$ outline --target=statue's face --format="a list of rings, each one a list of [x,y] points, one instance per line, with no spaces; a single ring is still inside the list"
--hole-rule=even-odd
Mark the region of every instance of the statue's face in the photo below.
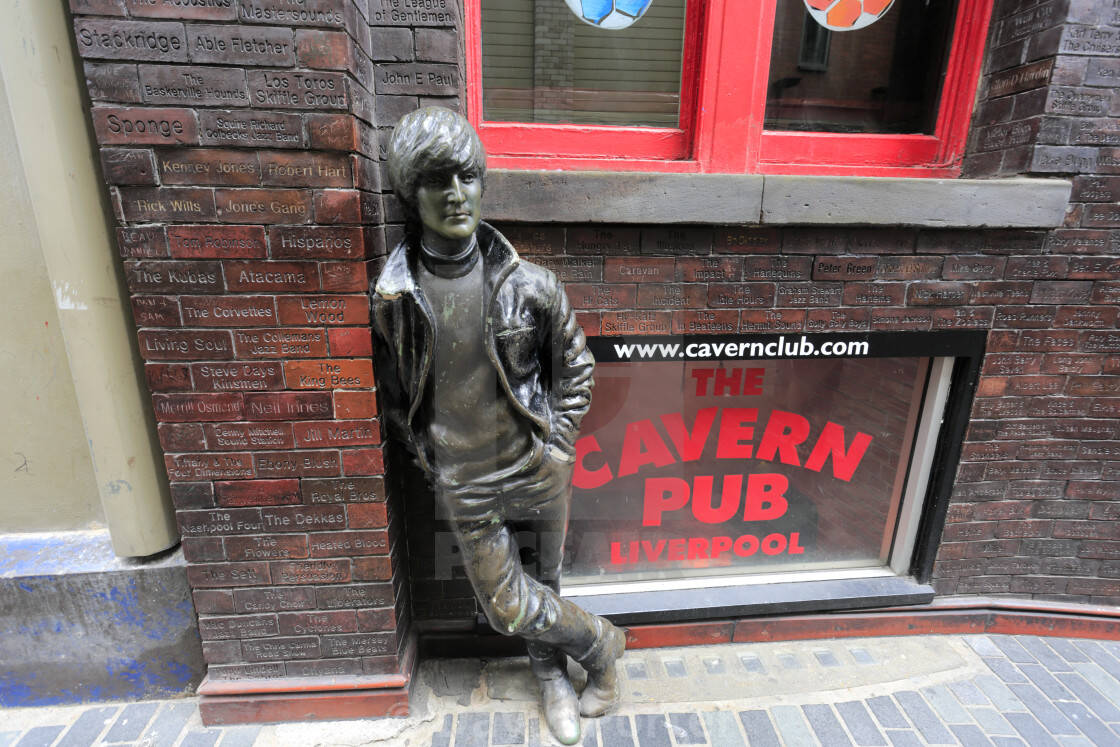
[[[417,190],[416,199],[419,216],[426,230],[447,239],[458,240],[469,238],[476,230],[480,221],[482,190],[482,178],[476,173],[466,170],[422,177]]]

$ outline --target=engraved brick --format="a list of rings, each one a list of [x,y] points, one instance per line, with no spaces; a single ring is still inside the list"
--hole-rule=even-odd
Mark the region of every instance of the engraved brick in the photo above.
[[[184,536],[194,536],[198,537],[261,533],[265,529],[258,509],[238,509],[181,510],[177,512],[176,518],[180,533]],[[196,496],[203,496],[202,488],[193,491]]]
[[[1114,202],[1109,204],[1092,204],[1086,205],[1083,220],[1083,225],[1090,228],[1120,228],[1120,210]]]
[[[257,664],[240,664],[215,666],[216,661],[211,659],[208,652],[211,642],[204,642],[203,647],[207,662],[210,664],[207,671],[208,676],[215,680],[264,680],[281,678],[285,676],[285,665],[281,663]],[[236,655],[222,661],[241,661],[242,657],[239,649]],[[220,643],[235,643],[239,645],[238,641]]]
[[[1061,146],[1037,145],[1034,149],[1029,171],[1035,173],[1064,173],[1068,174],[1091,173],[1099,173],[1101,169],[1098,160],[1099,155],[1095,148],[1080,146]]]
[[[280,189],[215,189],[214,194],[218,219],[227,222],[247,221],[256,223],[279,224],[304,223],[311,217],[311,203],[308,193],[300,190]]]
[[[301,389],[371,388],[374,384],[371,360],[334,360],[288,361],[284,363],[286,380],[289,388]]]
[[[906,285],[899,283],[883,283],[879,282],[867,283],[861,283],[849,282],[844,285],[843,296],[843,304],[854,306],[873,306],[877,307],[890,306],[902,306],[906,296]]]
[[[1006,70],[993,74],[988,83],[988,95],[993,98],[1004,96],[1044,86],[1049,82],[1050,72],[1054,65],[1054,59],[1048,59]]]
[[[343,583],[350,580],[350,565],[348,560],[300,560],[296,561],[281,561],[270,563],[273,582],[279,584],[300,584]],[[311,539],[311,546],[314,547],[314,539]],[[320,536],[316,533],[312,538]]]
[[[222,507],[270,506],[300,503],[298,480],[289,479],[287,480],[253,480],[224,482],[220,481],[215,483],[216,503]]]
[[[702,308],[708,305],[708,288],[702,284],[687,284],[677,283],[665,284],[643,283],[637,286],[637,297],[636,304],[637,308],[663,309]]]
[[[262,477],[274,478],[310,476],[315,477],[337,476],[342,472],[338,451],[301,451],[299,452],[262,452],[254,454],[254,462],[257,474]]]
[[[311,557],[318,558],[343,556],[347,557],[365,555],[379,555],[388,553],[389,549],[388,533],[384,530],[359,530],[361,531],[317,532],[309,536]]]
[[[317,659],[321,656],[318,637],[290,637],[253,640],[242,641],[242,649],[246,660],[251,662],[266,661],[286,661],[296,659]]]
[[[314,217],[315,223],[328,224],[337,224],[371,222],[375,223],[380,222],[377,218],[378,209],[372,202],[368,203],[371,213],[368,220],[363,218],[363,197],[359,192],[351,190],[323,190],[314,192],[313,201]]]
[[[124,0],[130,15],[134,17],[165,18],[192,20],[234,20],[236,16],[235,0],[208,0],[204,3],[179,0]]]
[[[810,257],[754,256],[743,257],[743,265],[742,280],[747,282],[756,281],[794,281],[810,279],[814,260]]]
[[[350,160],[347,156],[332,154],[313,154],[305,152],[294,153],[276,152],[262,152],[260,156],[261,170],[264,184],[272,186],[320,186],[349,187],[353,185],[350,167]]]
[[[145,377],[149,387],[154,392],[179,391],[186,391],[194,389],[188,365],[180,364],[145,363]]]
[[[911,330],[916,331],[927,330],[932,327],[932,311],[928,309],[881,309],[877,308],[872,310],[871,323],[871,330],[887,330],[894,331]]]
[[[161,149],[157,154],[157,168],[161,182],[166,185],[188,184],[201,185],[255,185],[260,183],[261,170],[255,153],[235,150],[209,148],[205,149],[184,148],[180,149]]]
[[[1034,285],[1029,282],[982,281],[973,284],[970,303],[977,305],[998,304],[1025,304],[1030,302]]]
[[[213,479],[246,479],[257,477],[249,454],[230,453],[228,454],[191,454],[165,455],[165,465],[169,478],[174,481],[193,481]]]
[[[234,394],[153,394],[153,404],[157,419],[164,422],[228,421],[241,419],[242,414],[242,405],[241,396]]]
[[[750,254],[754,253],[775,254],[780,250],[782,243],[782,235],[778,229],[771,229],[736,227],[721,227],[715,229],[713,237],[713,251],[718,254]]]
[[[396,632],[386,632],[384,633],[368,633],[344,635],[326,635],[322,637],[324,655],[329,657],[352,656],[374,656],[396,653]]]
[[[284,613],[278,616],[279,631],[281,635],[297,635],[357,632],[358,628],[356,613],[352,611],[322,611],[318,612]]]
[[[351,559],[352,576],[355,581],[386,581],[393,579],[393,562],[391,556],[365,556]],[[375,616],[371,617],[363,624],[363,611],[359,611],[359,628],[364,631],[375,630],[396,630],[393,624],[385,625],[381,623],[382,619],[390,621],[394,620],[394,616],[386,616],[384,610]],[[387,612],[392,612],[391,607]]]
[[[342,27],[346,21],[344,14],[336,0],[302,0],[295,6],[288,0],[238,0],[238,20],[244,23],[270,23],[288,25]]]
[[[117,235],[118,246],[122,257],[165,257],[168,253],[168,243],[162,227],[153,226],[138,228],[117,228]]]
[[[342,506],[312,506],[310,507],[278,507],[260,509],[267,532],[304,532],[342,529],[345,525],[345,513]]]
[[[76,45],[81,57],[97,59],[118,59],[169,62],[187,62],[187,42],[182,23],[146,22],[80,18],[74,21]]]
[[[1101,362],[1098,356],[1086,354],[1052,354],[1044,357],[1042,372],[1049,374],[1096,374],[1102,372]]]
[[[325,262],[320,265],[322,280],[322,290],[330,292],[352,292],[368,290],[370,284],[365,262]]]
[[[387,509],[385,503],[368,503],[360,505],[351,505],[347,507],[348,525],[349,529],[380,529],[388,526]]]
[[[214,195],[212,190],[204,188],[176,187],[121,187],[121,203],[125,220],[141,222],[161,222],[165,221],[190,222],[212,220],[215,215]]]
[[[197,226],[167,226],[167,237],[171,256],[180,258],[199,259],[256,258],[265,256],[267,251],[266,247],[264,229],[258,226],[227,226],[199,225]]]
[[[205,359],[224,360],[233,358],[233,349],[228,331],[170,331],[142,330],[138,333],[141,356],[146,360],[192,360]]]
[[[459,24],[458,4],[451,0],[370,0],[369,17],[372,26],[431,26],[454,27]]]
[[[672,317],[671,312],[649,311],[607,311],[602,313],[600,334],[605,335],[651,334],[667,334],[671,333]]]
[[[1025,328],[1048,328],[1053,325],[1056,312],[1056,307],[1038,306],[1000,306],[995,309],[994,318],[994,325],[1000,327]]]
[[[935,279],[940,276],[943,259],[936,257],[883,256],[878,258],[878,265],[876,271],[876,277],[881,280],[906,280]]]
[[[994,310],[989,308],[939,308],[933,310],[933,316],[932,329],[937,330],[964,329],[987,329],[992,326]]]
[[[706,257],[704,258],[682,258],[676,260],[676,280],[688,283],[694,283],[715,281],[720,282],[738,282],[742,275],[743,260],[738,257]]]
[[[450,96],[458,95],[459,90],[459,78],[457,66],[453,65],[429,63],[383,63],[374,65],[374,80],[376,94],[403,95]]]
[[[842,309],[811,309],[807,312],[806,323],[806,330],[813,332],[836,331],[862,331],[870,329],[870,309],[864,308],[844,308]]]
[[[989,280],[1002,278],[1007,259],[1003,257],[978,255],[980,256],[954,256],[945,258],[941,276],[947,280]]]
[[[309,296],[279,297],[277,303],[280,323],[296,325],[312,324],[316,325],[365,324],[369,323],[369,300],[363,296],[317,295]]]
[[[297,447],[304,448],[343,446],[375,445],[380,443],[380,432],[376,422],[365,420],[311,421],[297,423],[293,425]]]
[[[196,423],[160,423],[157,429],[161,445],[165,451],[197,451],[206,448],[202,432],[202,426]]]
[[[362,418],[367,419],[375,417],[377,413],[376,398],[373,392],[357,391],[337,391],[333,393],[336,418],[357,419]]]
[[[275,362],[255,363],[207,363],[192,364],[192,373],[199,390],[220,392],[225,391],[258,391],[283,388],[283,373],[280,364]]]
[[[238,358],[284,358],[319,357],[327,354],[327,339],[323,329],[295,328],[283,328],[281,329],[251,329],[234,331],[234,344]]]
[[[372,355],[372,340],[368,329],[352,328],[333,328],[328,330],[329,343],[331,354],[336,357],[359,357]]]
[[[604,278],[604,259],[600,257],[551,257],[533,256],[530,261],[555,273],[558,279],[563,282],[601,282]],[[620,276],[620,281],[625,276]]]
[[[919,282],[910,284],[907,288],[907,303],[911,305],[936,305],[940,306],[953,305],[962,305],[968,303],[970,287],[965,283],[943,282]]]
[[[1114,328],[1117,324],[1118,309],[1114,307],[1087,307],[1070,306],[1057,308],[1054,326],[1061,328],[1094,329]]]
[[[126,16],[126,12],[123,4],[123,0],[69,0],[69,6],[71,11],[76,15],[82,15],[86,14],[99,15]]]
[[[265,584],[269,582],[268,569],[267,564],[262,562],[246,562],[242,563],[213,563],[188,565],[187,570],[188,580],[192,588],[221,588]]]
[[[290,66],[296,61],[292,30],[284,27],[267,28],[263,27],[208,25],[187,26],[187,37],[192,61],[199,63],[216,63],[248,65]]]
[[[1072,304],[1087,303],[1090,299],[1093,287],[1092,283],[1079,281],[1041,281],[1034,284],[1029,303],[1044,304]]]
[[[765,309],[767,310],[741,311],[739,332],[787,332],[802,331],[805,327],[805,323],[807,314],[805,310],[791,310]]]
[[[305,115],[310,146],[315,149],[353,151],[360,151],[362,147],[361,137],[356,119],[348,115],[340,114],[310,114]]]
[[[776,290],[775,305],[781,307],[806,307],[837,306],[841,304],[844,290],[842,283],[829,283],[817,282],[815,283],[778,283]]]
[[[312,609],[315,605],[315,590],[311,588],[286,588],[256,589],[238,589],[233,592],[234,609],[238,612],[273,612],[291,610]],[[273,538],[279,543],[287,543],[291,541],[306,543],[306,537],[292,537],[278,536]],[[251,542],[257,538],[247,538]]]
[[[267,326],[276,325],[276,314],[273,297],[269,296],[185,296],[180,299],[185,326],[216,327],[236,327]]]
[[[671,258],[637,258],[605,257],[602,273],[603,281],[610,283],[663,282],[671,281],[675,276],[675,260]]]
[[[708,305],[714,308],[770,307],[775,304],[775,285],[771,283],[710,283],[708,287]],[[780,305],[797,305],[779,301]]]
[[[1084,352],[1101,353],[1111,353],[1120,352],[1120,332],[1092,332],[1085,335],[1083,346]]]
[[[134,320],[139,327],[152,326],[167,326],[176,327],[181,325],[181,319],[178,304],[174,298],[163,296],[134,296],[131,301]]]
[[[156,181],[154,160],[151,151],[138,149],[110,148],[102,148],[100,152],[102,171],[107,183],[122,185],[156,185]]]
[[[604,256],[609,258],[621,255],[637,255],[640,251],[640,230],[636,228],[609,226],[574,226],[567,230],[567,251],[571,254],[580,254]],[[635,264],[642,264],[638,260],[634,260]]]
[[[138,69],[140,88],[143,101],[149,104],[164,105],[168,104],[218,106],[249,106],[249,99],[244,71],[238,68],[190,67],[171,65],[140,65]]]
[[[277,625],[277,618],[273,615],[237,615],[226,617],[200,617],[199,622],[199,631],[203,640],[243,639],[275,636],[278,632]]]
[[[317,110],[348,109],[349,103],[346,83],[342,74],[319,71],[250,71],[247,77],[249,95],[254,106],[284,109],[313,109]]]
[[[271,256],[276,259],[361,259],[364,255],[364,246],[362,229],[354,227],[315,227],[276,227],[269,229],[269,241],[271,248]]]
[[[641,253],[647,255],[705,255],[711,252],[713,236],[711,229],[705,228],[674,227],[643,228],[641,235]]]
[[[673,334],[698,334],[731,333],[739,331],[739,311],[734,309],[722,310],[701,310],[677,311],[673,313]]]
[[[304,262],[232,262],[225,262],[225,272],[228,288],[232,291],[302,291],[317,290],[319,286],[318,268],[314,263]]]
[[[299,115],[274,112],[207,110],[199,112],[199,141],[202,145],[223,146],[288,148],[301,148],[304,144],[302,120]]]
[[[295,44],[297,63],[302,67],[325,69],[344,69],[353,64],[352,53],[352,42],[345,32],[314,29],[297,29],[295,33]],[[408,43],[411,49],[411,37]]]

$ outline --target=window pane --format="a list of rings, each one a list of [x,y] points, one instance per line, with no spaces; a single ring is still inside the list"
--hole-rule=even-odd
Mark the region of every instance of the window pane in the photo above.
[[[812,359],[766,361],[598,363],[592,406],[581,429],[580,458],[575,477],[564,574],[566,584],[827,569],[882,568],[888,561],[929,364],[929,358]]]
[[[482,0],[483,120],[492,121],[678,127],[685,12],[684,0],[653,0],[644,15],[624,30],[609,30],[581,21],[563,0]],[[615,13],[644,4],[633,0],[614,0]],[[611,5],[597,0],[571,0],[578,8],[582,2],[592,16],[591,6]]]
[[[844,31],[826,29],[808,12],[804,0],[781,0],[777,7],[770,66],[765,125],[766,129],[835,132],[897,133],[933,133],[956,5],[954,0],[896,0],[871,25]],[[826,24],[831,11],[851,3],[852,8],[887,5],[885,0],[808,0],[815,7],[823,7]],[[850,21],[834,14],[833,22]]]

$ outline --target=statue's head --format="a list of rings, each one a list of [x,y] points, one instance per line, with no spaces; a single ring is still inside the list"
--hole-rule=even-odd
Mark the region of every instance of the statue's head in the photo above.
[[[407,114],[398,121],[390,140],[388,156],[389,175],[393,189],[411,217],[419,219],[425,229],[449,239],[465,238],[472,235],[479,222],[481,197],[486,165],[485,152],[477,134],[465,117],[451,110],[440,107],[425,107]]]

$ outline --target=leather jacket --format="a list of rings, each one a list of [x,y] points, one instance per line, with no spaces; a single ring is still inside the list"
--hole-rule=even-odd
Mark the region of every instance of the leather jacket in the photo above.
[[[486,352],[497,371],[500,384],[516,412],[531,421],[539,438],[561,460],[573,463],[579,426],[590,405],[594,361],[562,286],[551,271],[520,259],[512,246],[497,230],[483,222],[476,231],[483,268]],[[391,252],[371,291],[373,355],[383,421],[391,437],[416,454],[424,470],[431,472],[431,457],[427,423],[418,422],[434,349],[434,323],[431,309],[416,280],[419,247],[408,237]]]

